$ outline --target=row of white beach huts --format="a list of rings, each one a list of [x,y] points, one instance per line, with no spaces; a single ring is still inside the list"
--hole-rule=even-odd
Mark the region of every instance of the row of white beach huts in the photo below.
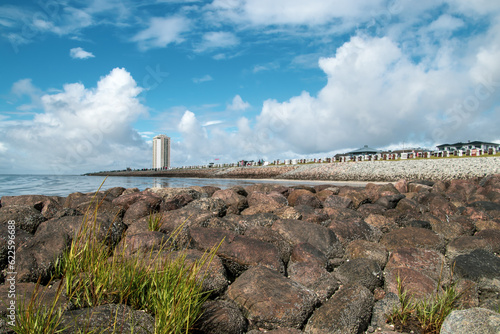
[[[299,159],[278,159],[271,161],[266,161],[262,160],[256,161],[252,161],[242,160],[235,163],[227,163],[221,164],[209,163],[208,165],[186,166],[180,167],[183,169],[229,167],[261,166],[278,165],[290,165],[320,163],[345,162],[372,161],[395,160],[403,160],[421,158],[444,157],[442,158],[454,156],[458,157],[467,156],[472,157],[477,156],[494,155],[500,152],[500,144],[480,141],[468,141],[467,143],[443,144],[437,146],[437,150],[432,150],[421,148],[414,148],[391,151],[383,151],[371,148],[366,145],[359,149],[342,154],[338,154],[332,157]]]

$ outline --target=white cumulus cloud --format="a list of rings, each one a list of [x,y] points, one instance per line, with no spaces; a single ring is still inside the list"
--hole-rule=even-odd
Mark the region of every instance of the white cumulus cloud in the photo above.
[[[180,43],[184,41],[182,34],[188,30],[190,26],[190,20],[181,16],[172,16],[170,17],[154,17],[150,19],[148,27],[135,35],[132,39],[132,41],[137,42],[140,48],[146,50],[152,48],[162,48],[172,43]]]
[[[59,93],[42,95],[41,100],[42,110],[33,119],[20,122],[7,121],[0,125],[0,142],[9,142],[9,149],[4,154],[16,161],[16,164],[31,172],[73,173],[120,168],[125,168],[131,162],[141,163],[142,167],[149,165],[149,147],[132,126],[138,117],[146,113],[146,107],[142,105],[137,96],[142,90],[128,72],[122,68],[116,68],[100,79],[95,88],[87,88],[81,83],[66,84]],[[6,170],[10,167],[0,165],[0,169]],[[15,170],[16,166],[9,166]]]
[[[85,51],[83,48],[79,47],[75,48],[70,49],[70,54],[71,58],[77,59],[81,59],[94,58],[95,56],[90,52]]]
[[[243,101],[243,100],[240,95],[236,95],[233,99],[231,104],[227,106],[227,109],[233,111],[243,111],[249,108],[250,106],[251,105],[247,102]]]

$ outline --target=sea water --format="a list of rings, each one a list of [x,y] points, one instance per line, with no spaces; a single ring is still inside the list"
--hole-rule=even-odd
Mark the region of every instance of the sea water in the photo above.
[[[244,186],[261,183],[270,183],[281,184],[286,186],[327,184],[338,185],[353,185],[362,186],[365,184],[354,183],[323,181],[262,180],[244,179],[214,179],[192,178],[150,177],[110,177],[106,178],[101,176],[63,175],[12,175],[0,175],[0,196],[34,195],[32,194],[47,195],[66,196],[74,192],[80,192],[85,193],[94,192],[102,185],[101,190],[105,190],[114,187],[137,188],[142,191],[147,188],[158,187],[173,187],[177,188],[195,186],[214,186],[223,189],[238,185]]]

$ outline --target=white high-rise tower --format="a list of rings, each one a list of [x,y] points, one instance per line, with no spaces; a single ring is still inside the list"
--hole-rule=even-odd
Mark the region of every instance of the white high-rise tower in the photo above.
[[[166,168],[170,167],[170,138],[165,135],[158,135],[153,138],[153,168]]]

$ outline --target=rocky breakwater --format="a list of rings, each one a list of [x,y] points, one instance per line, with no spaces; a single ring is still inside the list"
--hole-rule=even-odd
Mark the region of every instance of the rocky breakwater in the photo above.
[[[453,284],[459,295],[452,312],[444,322],[440,333],[500,333],[500,321],[500,175],[477,180],[425,181],[399,181],[394,184],[368,184],[365,188],[337,187],[326,185],[289,187],[265,184],[228,188],[202,187],[140,190],[113,188],[98,194],[101,205],[98,218],[102,223],[97,235],[118,247],[126,243],[129,253],[159,249],[168,234],[179,231],[175,247],[186,250],[188,259],[194,260],[223,240],[203,285],[211,297],[204,305],[204,312],[193,330],[198,333],[350,333],[374,332],[395,333],[418,333],[421,329],[392,326],[386,322],[388,313],[399,304],[398,283],[417,300],[424,300]],[[82,221],[82,216],[90,202],[92,194],[73,193],[66,198],[42,195],[2,197],[0,211],[0,269],[7,268],[7,224],[15,220],[16,239],[17,299],[29,297],[39,276],[45,285],[54,271],[54,260],[66,249]],[[122,309],[144,328],[150,328],[155,319],[124,304],[93,307],[90,314],[97,314],[94,324],[105,323],[114,317],[112,310]],[[0,286],[0,315],[5,315],[8,304],[8,283]],[[162,213],[158,231],[149,231],[148,220],[151,212]],[[70,310],[65,316],[70,317],[80,310]],[[62,297],[61,304],[70,303]]]
[[[276,178],[285,179],[313,180],[358,181],[396,181],[400,179],[420,179],[441,180],[468,179],[500,173],[500,157],[481,157],[477,158],[457,158],[435,159],[402,160],[394,161],[372,161],[318,164],[300,166],[300,167],[291,171],[282,174]]]

